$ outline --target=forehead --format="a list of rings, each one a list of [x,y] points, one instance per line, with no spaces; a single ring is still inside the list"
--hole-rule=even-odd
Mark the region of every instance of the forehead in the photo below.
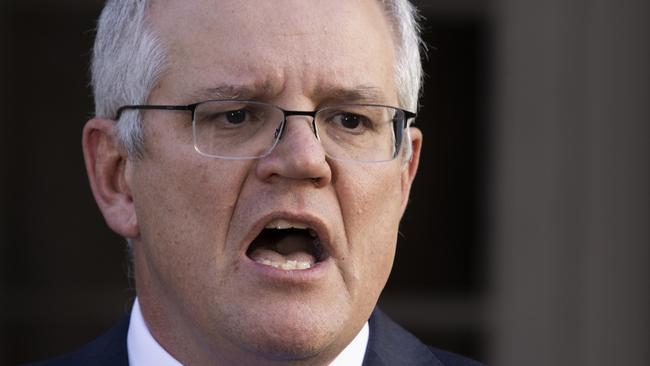
[[[380,90],[389,95],[394,94],[394,45],[390,25],[377,0],[335,0],[321,1],[287,0],[262,1],[258,0],[155,0],[151,9],[153,26],[168,54],[167,72],[163,75],[163,83],[173,82],[178,93],[189,94],[217,89],[224,85],[241,85],[267,95],[278,95],[288,87],[298,87],[307,94],[317,94],[325,91],[351,89]]]

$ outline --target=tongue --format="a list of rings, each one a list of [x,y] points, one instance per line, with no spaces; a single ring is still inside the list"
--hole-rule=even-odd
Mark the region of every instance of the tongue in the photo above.
[[[316,260],[310,252],[310,249],[313,243],[310,242],[311,238],[308,238],[304,235],[294,234],[290,234],[277,239],[269,245],[257,247],[249,254],[250,258],[256,261],[268,260],[272,262],[285,262],[291,260],[301,262],[308,262],[311,266],[315,264]]]

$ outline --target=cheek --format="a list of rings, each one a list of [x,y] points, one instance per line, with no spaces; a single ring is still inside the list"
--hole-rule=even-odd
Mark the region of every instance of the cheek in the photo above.
[[[339,195],[346,226],[352,224],[359,226],[358,230],[373,232],[378,230],[384,232],[384,230],[395,231],[401,217],[401,212],[400,208],[402,200],[401,191],[401,183],[399,169],[389,168],[378,166],[363,167],[359,172],[341,172],[341,176],[350,176],[347,180],[338,182],[341,188]]]
[[[350,176],[347,180],[337,182],[339,193],[339,199],[346,231],[349,241],[350,253],[354,259],[354,268],[356,275],[362,278],[370,285],[383,287],[392,267],[401,212],[401,183],[398,169],[378,165],[366,167],[356,171],[341,172],[341,176]]]
[[[178,282],[178,287],[189,289],[192,283],[199,285],[207,278],[218,278],[218,271],[227,265],[213,266],[218,262],[225,262],[229,260],[224,243],[229,222],[242,184],[245,179],[245,167],[233,165],[226,167],[219,161],[202,162],[194,157],[182,156],[174,158],[170,156],[164,160],[150,160],[142,165],[136,175],[134,197],[140,228],[142,252],[148,264],[146,270],[153,272],[170,283]],[[230,174],[218,174],[226,170]]]

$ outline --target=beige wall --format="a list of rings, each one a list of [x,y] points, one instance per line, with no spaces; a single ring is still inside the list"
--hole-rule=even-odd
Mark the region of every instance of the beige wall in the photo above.
[[[493,365],[650,365],[650,65],[650,4],[645,0],[606,1],[524,0],[501,0],[495,8],[498,23],[495,85],[499,93],[494,134],[494,229],[495,311]]]

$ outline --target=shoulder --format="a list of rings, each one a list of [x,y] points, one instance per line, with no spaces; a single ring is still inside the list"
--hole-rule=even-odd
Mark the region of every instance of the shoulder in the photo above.
[[[71,366],[94,365],[100,366],[105,365],[117,366],[124,365],[128,365],[128,358],[126,341],[129,323],[129,317],[125,315],[113,328],[103,335],[74,352],[46,361],[28,364],[24,366]]]
[[[369,321],[370,329],[370,336],[363,366],[383,366],[398,365],[421,366],[482,366],[482,364],[464,357],[423,344],[420,340],[393,321],[379,309],[375,309]]]
[[[441,361],[442,365],[447,366],[484,366],[483,364],[476,361],[459,355],[454,353],[442,350],[429,346],[430,351]]]

